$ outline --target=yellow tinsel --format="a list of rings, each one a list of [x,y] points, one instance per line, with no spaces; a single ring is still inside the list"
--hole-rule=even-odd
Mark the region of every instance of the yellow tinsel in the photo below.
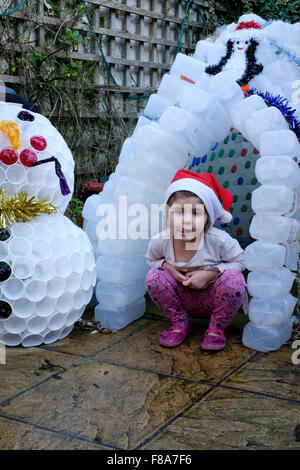
[[[27,222],[42,214],[46,214],[57,213],[58,208],[52,204],[47,202],[51,199],[49,197],[39,201],[33,195],[30,199],[26,191],[22,191],[14,196],[6,196],[6,188],[0,188],[0,228],[5,228],[7,222],[10,224],[15,224],[21,222]]]

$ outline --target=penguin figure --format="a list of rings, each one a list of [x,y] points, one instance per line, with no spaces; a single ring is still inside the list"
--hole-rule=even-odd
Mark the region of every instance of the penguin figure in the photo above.
[[[257,75],[263,71],[263,65],[257,62],[255,53],[259,44],[258,40],[254,38],[251,38],[246,40],[238,39],[229,39],[226,44],[226,53],[220,60],[218,64],[208,66],[204,71],[210,75],[215,75],[223,71],[230,70],[234,78],[240,86],[246,85]]]
[[[215,75],[223,71],[228,71],[233,79],[242,87],[247,86],[252,79],[263,72],[264,66],[258,61],[263,59],[261,48],[264,38],[263,27],[267,21],[254,14],[247,14],[240,17],[237,25],[232,25],[220,35],[219,40],[226,46],[226,52],[220,59],[218,64],[208,64],[204,72],[210,75]]]

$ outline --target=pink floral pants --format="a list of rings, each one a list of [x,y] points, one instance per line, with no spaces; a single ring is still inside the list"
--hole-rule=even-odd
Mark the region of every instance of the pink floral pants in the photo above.
[[[158,307],[170,320],[174,324],[184,326],[189,325],[189,316],[194,317],[205,317],[210,318],[209,328],[218,328],[225,329],[242,305],[246,294],[247,284],[241,271],[230,269],[226,270],[204,289],[194,289],[184,286],[175,280],[169,271],[161,267],[153,267],[149,271],[146,277],[146,287],[150,297]]]

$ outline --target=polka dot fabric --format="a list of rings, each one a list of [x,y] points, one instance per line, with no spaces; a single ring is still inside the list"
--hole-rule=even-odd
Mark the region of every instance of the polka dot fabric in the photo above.
[[[218,228],[225,229],[230,235],[238,240],[243,249],[248,245],[255,241],[249,234],[249,229],[252,219],[255,214],[251,207],[251,194],[253,190],[260,186],[255,176],[255,168],[256,162],[260,155],[257,149],[248,141],[243,136],[240,132],[231,127],[230,133],[223,141],[215,144],[211,149],[209,153],[200,157],[196,156],[192,157],[185,167],[188,169],[200,173],[213,173],[217,178],[220,184],[227,189],[233,194],[233,203],[230,211],[233,217],[232,223],[227,224],[223,224],[218,221],[213,225]]]

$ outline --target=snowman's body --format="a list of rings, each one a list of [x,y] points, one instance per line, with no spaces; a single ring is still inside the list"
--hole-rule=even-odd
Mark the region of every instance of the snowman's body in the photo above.
[[[71,152],[61,135],[44,116],[22,110],[20,106],[7,103],[0,103],[2,119],[19,129],[19,144],[14,142],[9,134],[0,131],[0,183],[9,197],[16,197],[23,190],[29,196],[41,200],[48,197],[51,203],[58,208],[58,213],[43,214],[27,222],[7,223],[5,228],[0,229],[0,340],[7,345],[14,346],[21,344],[25,346],[35,346],[43,343],[47,344],[67,336],[91,299],[96,279],[95,264],[91,244],[84,232],[63,215],[71,196],[74,182],[74,164]],[[70,193],[63,196],[53,161],[36,166],[30,166],[29,157],[38,162],[54,156],[58,161],[70,189]],[[19,120],[20,112],[25,112],[25,117],[31,121]],[[19,158],[15,163],[10,164],[9,158]]]

